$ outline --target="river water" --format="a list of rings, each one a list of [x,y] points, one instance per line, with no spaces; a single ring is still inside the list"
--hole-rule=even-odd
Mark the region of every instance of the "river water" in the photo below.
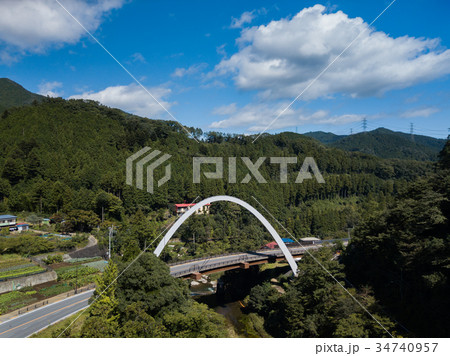
[[[216,291],[215,286],[209,282],[207,283],[203,283],[190,287],[191,292],[191,296],[198,302],[206,304],[215,311],[215,312],[224,316],[228,322],[233,328],[237,336],[239,336],[239,330],[241,327],[239,320],[243,316],[241,301],[239,300],[231,301],[227,300],[226,302],[219,296],[215,293]]]

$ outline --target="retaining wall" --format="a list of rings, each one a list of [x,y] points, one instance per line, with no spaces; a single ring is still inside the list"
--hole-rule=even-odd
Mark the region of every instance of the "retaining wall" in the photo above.
[[[57,280],[57,275],[55,271],[46,272],[28,276],[11,279],[0,283],[0,293],[3,293],[19,289],[24,287],[36,285]]]

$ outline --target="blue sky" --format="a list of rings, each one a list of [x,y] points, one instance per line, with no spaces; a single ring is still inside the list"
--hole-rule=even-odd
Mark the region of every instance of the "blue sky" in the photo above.
[[[449,2],[442,0],[396,1],[372,26],[368,26],[392,1],[226,1],[191,1],[59,0],[183,125],[224,132],[256,134],[266,129],[270,132],[289,131],[303,132],[321,130],[343,134],[362,131],[362,118],[367,118],[368,130],[381,126],[408,133],[412,122],[415,133],[446,138],[450,124],[450,53]],[[67,98],[87,98],[143,116],[164,119],[170,117],[54,0],[3,0],[0,7],[0,77],[8,77],[34,92]],[[357,39],[329,68],[319,79],[311,83],[359,34]],[[269,124],[309,85],[308,89],[268,128]]]

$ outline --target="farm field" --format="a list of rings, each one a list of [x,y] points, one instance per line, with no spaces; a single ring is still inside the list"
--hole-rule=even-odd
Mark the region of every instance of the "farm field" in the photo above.
[[[22,257],[18,255],[0,255],[0,281],[2,281],[13,278],[21,277],[38,273],[45,271],[45,268],[35,264],[29,259]]]
[[[97,278],[101,273],[106,265],[104,260],[97,258],[80,258],[67,261],[69,262],[57,263],[49,266],[57,273],[58,277],[57,281],[49,282],[31,287],[27,287],[14,291],[0,294],[0,315],[8,313],[26,306],[72,290],[76,287],[80,288],[84,286],[95,282]],[[4,270],[10,271],[23,270],[35,266],[29,259],[16,255],[0,255],[0,272]],[[24,267],[28,264],[31,267]],[[36,266],[42,269],[42,267]]]

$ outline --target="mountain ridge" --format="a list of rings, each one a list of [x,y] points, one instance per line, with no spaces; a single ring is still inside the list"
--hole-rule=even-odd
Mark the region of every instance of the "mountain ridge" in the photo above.
[[[19,84],[8,78],[0,78],[0,113],[2,113],[9,108],[27,105],[32,104],[35,100],[38,102],[42,101],[45,97],[41,95],[33,93],[27,90]]]
[[[371,131],[363,132],[350,135],[338,135],[328,132],[318,131],[305,133],[304,135],[315,139],[328,146],[337,148],[352,152],[360,152],[377,156],[381,158],[413,159],[421,161],[431,160],[436,161],[439,153],[445,145],[446,140],[422,135],[412,135],[401,132],[393,131],[382,127]]]

